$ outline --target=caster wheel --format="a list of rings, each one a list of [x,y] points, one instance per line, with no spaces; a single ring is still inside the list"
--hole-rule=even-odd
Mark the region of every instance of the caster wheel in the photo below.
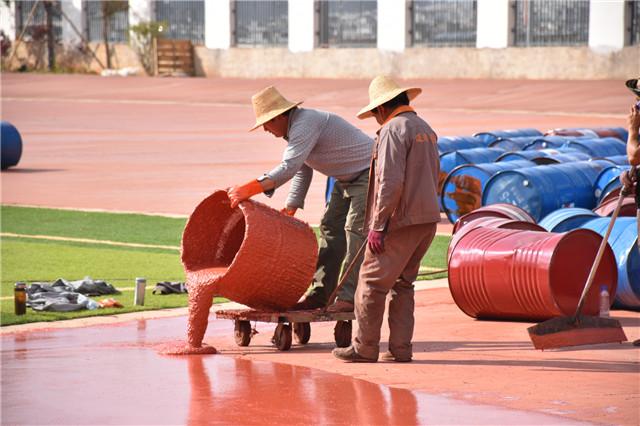
[[[305,344],[309,342],[311,334],[310,324],[306,322],[302,323],[294,323],[293,326],[294,338],[297,343],[301,344]]]
[[[292,330],[290,324],[279,323],[275,330],[274,337],[274,342],[279,351],[286,351],[290,349],[292,341]]]
[[[352,332],[352,321],[337,321],[334,330],[334,335],[336,346],[342,348],[351,346]]]
[[[248,346],[250,343],[252,335],[251,331],[251,326],[249,321],[235,320],[234,335],[235,341],[238,346]]]

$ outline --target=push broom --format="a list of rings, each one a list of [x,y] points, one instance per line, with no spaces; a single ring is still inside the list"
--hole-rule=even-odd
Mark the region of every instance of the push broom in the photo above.
[[[622,186],[617,204],[603,238],[579,300],[575,315],[556,317],[528,328],[529,336],[535,348],[543,350],[574,346],[608,343],[623,342],[627,340],[624,332],[618,320],[594,316],[582,315],[582,309],[607,245],[608,239],[625,197],[630,192],[630,188]]]

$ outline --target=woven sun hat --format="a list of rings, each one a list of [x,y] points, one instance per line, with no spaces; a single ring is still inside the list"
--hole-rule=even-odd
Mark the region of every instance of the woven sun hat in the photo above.
[[[387,76],[376,76],[369,85],[369,95],[370,101],[368,105],[362,109],[360,111],[356,116],[360,119],[368,118],[372,116],[371,110],[394,98],[404,92],[407,92],[409,100],[412,100],[418,96],[422,91],[422,89],[413,87],[401,87],[393,80]]]
[[[640,77],[636,79],[631,79],[627,80],[625,84],[627,88],[633,92],[637,97],[640,97]]]
[[[303,102],[291,102],[284,98],[274,86],[270,86],[252,96],[252,103],[256,119],[256,123],[249,131],[253,131],[275,117],[301,104]]]

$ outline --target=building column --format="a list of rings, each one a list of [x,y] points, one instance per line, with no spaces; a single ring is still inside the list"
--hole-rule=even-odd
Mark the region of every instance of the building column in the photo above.
[[[207,0],[205,3],[205,46],[210,49],[229,49],[232,43],[231,32],[231,0]]]
[[[315,45],[315,19],[314,0],[288,0],[288,47],[291,52],[308,52],[313,50]]]
[[[624,0],[590,0],[589,23],[589,31],[588,44],[590,48],[602,50],[618,50],[623,48],[625,44],[627,28],[625,17],[625,13],[626,5]]]
[[[377,47],[381,50],[401,52],[405,49],[407,42],[407,7],[406,0],[378,0],[377,5]]]
[[[61,2],[62,11],[67,19],[63,15],[62,20],[62,42],[66,45],[73,45],[81,42],[81,36],[76,31],[76,30],[83,34],[85,30],[85,26],[83,21],[82,0],[70,0]]]
[[[154,20],[153,9],[152,0],[129,0],[129,25],[132,26],[139,24],[143,22],[149,22]]]
[[[477,31],[476,48],[505,48],[509,46],[512,40],[511,29],[513,24],[511,6],[509,0],[477,0]]]
[[[16,34],[15,19],[16,10],[15,6],[15,2],[11,2],[7,5],[5,1],[0,1],[0,30],[5,34],[8,39],[13,41],[17,38],[19,34]]]

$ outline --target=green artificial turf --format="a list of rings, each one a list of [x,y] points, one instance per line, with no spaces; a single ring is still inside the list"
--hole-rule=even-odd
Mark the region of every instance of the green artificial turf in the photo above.
[[[127,214],[96,212],[87,212],[66,210],[9,206],[0,206],[2,232],[29,235],[41,235],[114,241],[130,243],[179,246],[183,230],[186,222],[186,218],[174,218],[137,214]]]
[[[157,296],[150,293],[157,281],[184,281],[184,272],[180,262],[179,251],[170,249],[128,247],[88,243],[12,237],[2,237],[0,250],[1,262],[0,287],[0,325],[6,325],[40,321],[48,321],[135,311],[187,306],[187,294]],[[186,219],[179,219],[148,215],[89,212],[7,206],[2,206],[0,211],[2,232],[24,235],[40,235],[178,247]],[[126,307],[118,309],[113,308],[65,313],[37,312],[29,309],[26,315],[15,317],[12,296],[15,282],[54,281],[60,277],[70,281],[81,279],[86,276],[106,281],[123,290],[122,294],[94,298],[114,297]],[[446,252],[450,237],[436,236],[430,249],[422,262],[422,266],[437,269],[446,269]],[[147,290],[145,306],[133,306],[133,288],[136,276],[147,278]],[[431,280],[447,274],[425,276]]]

